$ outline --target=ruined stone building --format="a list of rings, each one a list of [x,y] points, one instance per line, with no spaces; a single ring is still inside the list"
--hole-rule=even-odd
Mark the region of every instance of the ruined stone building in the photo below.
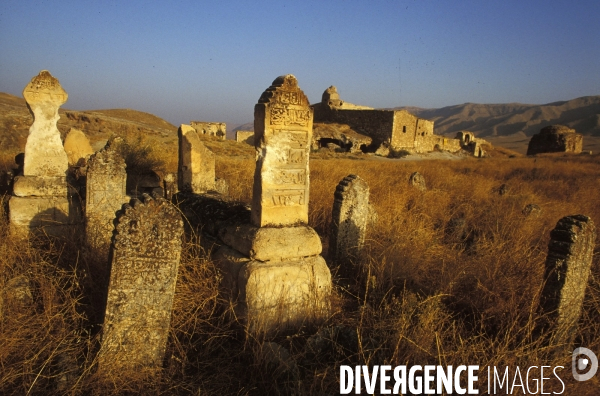
[[[196,131],[200,135],[211,136],[215,136],[222,140],[226,140],[226,123],[213,122],[191,121],[190,124]]]
[[[466,149],[477,156],[483,156],[483,151],[479,145],[476,149],[474,143],[481,140],[475,138],[472,133],[468,133],[464,138],[458,137],[454,139],[434,135],[434,121],[422,119],[404,110],[383,110],[350,104],[340,99],[336,87],[331,86],[323,93],[321,102],[312,106],[314,110],[314,123],[334,123],[347,125],[353,130],[372,139],[372,145],[361,147],[361,151],[374,152],[383,144],[396,151],[404,150],[413,153],[425,153],[438,149],[452,152],[456,152],[462,149]],[[357,148],[350,147],[348,151],[357,151]]]
[[[575,132],[575,130],[563,125],[551,125],[541,129],[539,133],[533,136],[530,141],[528,146],[527,155],[533,155],[543,153],[552,153],[556,152],[573,153],[577,154],[582,152],[583,142],[583,136]]]

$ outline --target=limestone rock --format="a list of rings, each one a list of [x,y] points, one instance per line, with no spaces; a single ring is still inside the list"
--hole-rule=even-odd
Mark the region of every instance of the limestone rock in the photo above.
[[[252,223],[257,226],[284,226],[306,224],[308,219],[309,168],[308,164],[313,122],[313,113],[306,96],[298,86],[296,78],[291,74],[276,78],[270,87],[264,91],[255,107],[255,127],[256,169],[254,179],[252,207]]]
[[[74,166],[83,158],[87,159],[90,156],[95,152],[92,148],[88,139],[84,133],[80,130],[75,128],[71,128],[65,137],[64,148],[68,158],[68,162],[70,166]]]
[[[541,209],[539,205],[535,204],[529,204],[525,206],[522,211],[523,215],[527,216],[534,215],[539,215],[541,211]]]
[[[24,176],[62,176],[66,176],[68,161],[56,124],[59,118],[58,111],[59,107],[67,101],[68,96],[57,79],[52,76],[48,71],[43,70],[23,89],[23,95],[35,120],[30,128],[25,149],[25,155],[23,172]]]
[[[232,247],[253,260],[266,261],[291,259],[317,255],[321,253],[322,249],[322,245],[319,236],[312,228],[307,226],[275,228],[262,227],[260,228],[249,224],[227,226],[219,232],[219,238],[229,246]]]

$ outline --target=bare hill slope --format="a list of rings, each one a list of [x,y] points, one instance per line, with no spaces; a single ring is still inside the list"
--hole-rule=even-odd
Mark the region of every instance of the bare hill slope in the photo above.
[[[579,133],[590,136],[600,136],[600,96],[588,96],[566,101],[557,102],[541,105],[534,105],[514,103],[504,104],[480,104],[468,103],[436,109],[426,109],[411,107],[405,109],[423,118],[435,121],[435,133],[442,135],[452,135],[461,130],[470,130],[480,137],[513,135],[519,133],[529,137],[539,132],[541,128],[554,124],[563,124],[575,129]]]
[[[112,134],[123,136],[143,134],[166,143],[177,142],[177,128],[173,125],[162,119],[151,114],[129,109],[118,109],[79,111],[64,109],[59,109],[60,119],[57,124],[63,138],[72,127],[82,130],[88,137],[93,145],[104,141]],[[33,121],[24,99],[5,93],[0,93],[0,152],[9,153],[20,153],[24,148],[29,129]]]

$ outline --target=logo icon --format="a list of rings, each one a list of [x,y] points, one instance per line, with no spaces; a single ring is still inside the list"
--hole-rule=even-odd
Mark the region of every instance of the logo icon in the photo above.
[[[592,378],[596,373],[598,369],[598,359],[596,355],[590,350],[583,347],[579,347],[574,350],[572,356],[572,371],[574,379],[578,381],[586,381]],[[586,370],[588,371],[582,374],[579,373]]]

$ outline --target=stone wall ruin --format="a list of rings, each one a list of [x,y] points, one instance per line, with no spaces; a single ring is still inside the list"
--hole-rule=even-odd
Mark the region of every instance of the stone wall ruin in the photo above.
[[[216,137],[222,140],[226,140],[226,123],[214,122],[192,121],[190,123],[191,127],[195,129],[198,135],[211,136]]]
[[[573,129],[563,125],[553,125],[542,128],[538,134],[532,136],[528,146],[527,155],[533,155],[543,153],[553,153],[558,152],[578,154],[582,152],[583,142],[583,135],[579,134]]]

